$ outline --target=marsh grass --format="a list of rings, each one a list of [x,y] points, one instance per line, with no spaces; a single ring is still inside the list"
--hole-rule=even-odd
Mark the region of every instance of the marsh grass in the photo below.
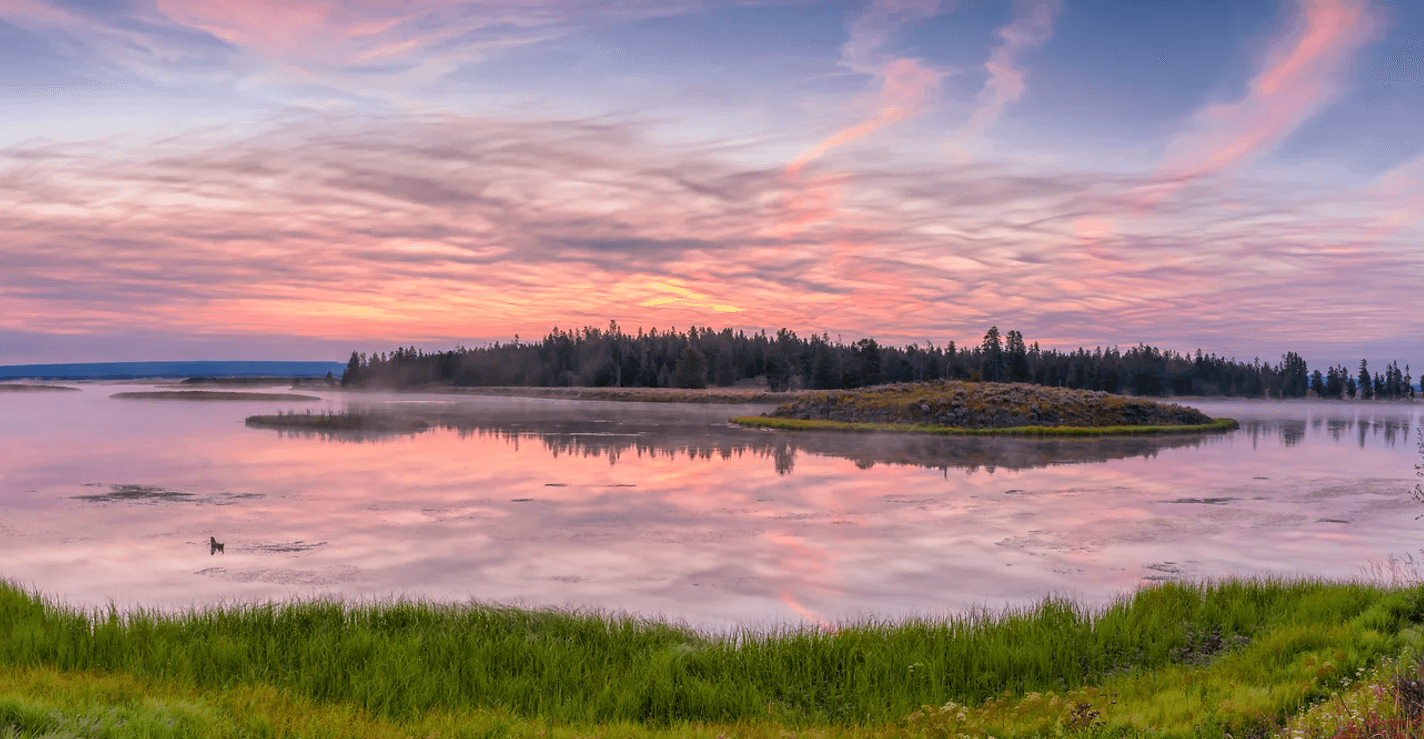
[[[732,417],[731,422],[743,426],[787,430],[817,430],[847,432],[876,432],[917,433],[941,435],[990,435],[1080,437],[1174,433],[1226,432],[1239,428],[1239,423],[1232,419],[1212,419],[1211,423],[1198,425],[1116,426],[1081,427],[1073,426],[1025,426],[994,428],[966,428],[925,424],[850,422],[823,420],[809,420],[760,416]]]
[[[1265,580],[1158,584],[1098,611],[1051,599],[1029,609],[983,612],[949,620],[846,624],[833,633],[809,630],[716,634],[620,615],[408,602],[356,605],[324,601],[213,608],[177,614],[82,612],[62,607],[12,585],[0,585],[0,666],[129,676],[210,692],[260,685],[321,704],[344,705],[380,720],[408,723],[426,715],[479,711],[560,725],[673,727],[691,724],[874,727],[947,738],[973,725],[1000,736],[1025,735],[1073,724],[1074,711],[1123,730],[1215,722],[1223,727],[1283,718],[1328,691],[1330,682],[1395,652],[1424,612],[1424,588],[1392,590],[1369,584]]]

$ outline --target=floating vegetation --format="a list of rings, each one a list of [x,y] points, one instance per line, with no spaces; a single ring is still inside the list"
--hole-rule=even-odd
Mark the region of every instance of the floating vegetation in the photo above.
[[[135,484],[111,484],[109,492],[71,496],[71,499],[95,503],[147,503],[180,502],[217,505],[232,505],[239,501],[263,498],[261,493],[236,493],[224,492],[208,495],[172,490],[158,486]],[[103,483],[86,483],[84,487],[103,487]]]
[[[291,429],[321,431],[358,431],[405,432],[425,430],[431,425],[424,420],[385,414],[376,414],[342,411],[314,413],[309,411],[302,413],[280,411],[276,414],[248,416],[245,420],[247,426],[257,428]]]
[[[167,501],[190,499],[195,495],[191,493],[169,490],[155,486],[132,484],[115,484],[110,486],[110,491],[105,493],[71,496],[72,499],[93,502],[134,502]]]

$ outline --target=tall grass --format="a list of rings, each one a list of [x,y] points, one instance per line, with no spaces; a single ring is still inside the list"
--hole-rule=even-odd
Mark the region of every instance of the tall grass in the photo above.
[[[1100,611],[1089,611],[1055,599],[1031,608],[936,621],[849,624],[833,634],[810,630],[714,635],[626,616],[413,602],[358,605],[319,601],[203,609],[180,614],[85,612],[67,609],[10,584],[0,584],[0,665],[129,674],[212,690],[261,683],[321,701],[347,702],[379,716],[400,720],[431,710],[491,709],[558,722],[582,723],[774,720],[792,725],[892,723],[927,705],[978,703],[1007,692],[1064,691],[1162,666],[1198,664],[1247,641],[1262,653],[1241,668],[1277,669],[1307,651],[1347,643],[1338,666],[1365,664],[1393,648],[1392,635],[1424,616],[1424,589],[1390,590],[1372,585],[1310,581],[1231,581],[1153,586]]]

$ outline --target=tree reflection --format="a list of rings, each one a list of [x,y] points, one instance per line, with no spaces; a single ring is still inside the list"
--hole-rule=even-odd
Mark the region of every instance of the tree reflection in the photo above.
[[[549,413],[507,409],[472,413],[467,410],[419,412],[432,431],[450,430],[462,437],[496,437],[515,446],[537,439],[553,456],[600,457],[615,465],[624,455],[655,458],[706,460],[751,455],[769,460],[779,476],[793,474],[799,454],[847,459],[863,470],[879,465],[906,465],[945,470],[1019,470],[1063,464],[1087,463],[1134,457],[1153,457],[1162,449],[1199,446],[1219,437],[1196,434],[1073,438],[1033,438],[998,436],[959,437],[885,433],[871,434],[818,433],[753,430],[734,426],[708,412],[700,420],[671,417],[642,417],[631,412],[605,417],[579,412]],[[281,437],[341,442],[387,442],[415,435],[409,432],[353,431],[338,433],[282,429]],[[394,409],[373,409],[368,413],[411,416],[411,412]]]

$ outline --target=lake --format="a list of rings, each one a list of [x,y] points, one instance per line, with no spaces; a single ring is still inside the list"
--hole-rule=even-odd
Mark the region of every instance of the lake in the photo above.
[[[1414,500],[1421,404],[1320,401],[1184,401],[1212,415],[1237,418],[1242,429],[1219,435],[1044,440],[775,432],[731,427],[728,417],[763,412],[771,406],[618,403],[467,396],[315,393],[314,403],[112,400],[115,392],[153,389],[153,384],[78,383],[81,393],[0,393],[0,576],[72,605],[166,608],[335,595],[358,601],[400,597],[628,611],[717,629],[940,615],[1030,603],[1053,593],[1097,604],[1161,579],[1251,575],[1371,577],[1424,546],[1424,506]],[[245,427],[245,416],[287,410],[350,409],[411,414],[433,421],[426,431],[380,435],[303,433]],[[209,536],[225,544],[224,553],[210,554]]]

